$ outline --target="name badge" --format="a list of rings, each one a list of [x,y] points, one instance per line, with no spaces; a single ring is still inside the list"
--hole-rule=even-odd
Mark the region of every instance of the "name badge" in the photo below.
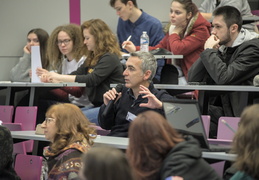
[[[136,117],[136,115],[132,114],[134,113],[128,112],[126,118],[127,121],[133,121]]]

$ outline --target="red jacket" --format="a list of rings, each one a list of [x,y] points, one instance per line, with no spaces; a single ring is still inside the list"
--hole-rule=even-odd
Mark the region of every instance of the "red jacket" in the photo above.
[[[175,34],[171,34],[171,35],[167,34],[160,42],[159,44],[154,47],[150,47],[150,50],[158,48],[163,48],[168,50],[172,52],[173,54],[178,55],[183,55],[183,59],[180,59],[180,65],[185,76],[187,78],[188,71],[194,62],[198,59],[200,54],[204,49],[204,45],[206,40],[209,38],[211,25],[207,20],[203,18],[201,14],[199,12],[197,20],[194,23],[192,28],[188,34],[182,39],[180,39],[179,35]]]

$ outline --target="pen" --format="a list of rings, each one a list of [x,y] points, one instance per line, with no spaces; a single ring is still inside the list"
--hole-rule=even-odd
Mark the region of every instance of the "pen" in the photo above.
[[[235,133],[236,132],[224,119],[220,120],[223,122],[221,123],[224,123],[231,131]]]
[[[127,39],[126,41],[129,41],[131,38],[131,34]],[[124,49],[126,45],[125,43],[122,48]]]

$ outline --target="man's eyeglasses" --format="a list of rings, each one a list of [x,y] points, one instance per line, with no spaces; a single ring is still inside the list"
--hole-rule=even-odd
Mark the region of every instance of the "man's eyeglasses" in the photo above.
[[[61,41],[63,40],[58,40],[57,43],[58,47],[59,46],[63,45],[61,44],[68,45],[71,40],[72,39],[64,39],[66,40]]]
[[[45,121],[46,124],[56,121],[55,120],[54,118],[47,118],[46,116]]]

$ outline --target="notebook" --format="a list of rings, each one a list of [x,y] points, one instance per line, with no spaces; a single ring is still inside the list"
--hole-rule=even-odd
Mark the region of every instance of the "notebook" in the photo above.
[[[163,102],[163,107],[165,114],[166,118],[173,127],[180,133],[184,135],[191,135],[198,140],[203,151],[224,152],[228,151],[231,149],[231,145],[209,144],[207,138],[201,117],[199,106],[197,101],[195,100],[178,99],[174,99],[174,100]]]

